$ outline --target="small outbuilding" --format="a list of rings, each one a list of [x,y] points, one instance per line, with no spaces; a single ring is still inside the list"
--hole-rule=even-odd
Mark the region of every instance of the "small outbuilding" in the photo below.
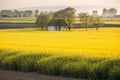
[[[51,31],[63,31],[64,29],[65,27],[66,29],[67,24],[65,20],[63,19],[52,19],[48,24],[48,30]]]
[[[54,26],[48,26],[48,30],[51,31],[56,31],[56,27]]]

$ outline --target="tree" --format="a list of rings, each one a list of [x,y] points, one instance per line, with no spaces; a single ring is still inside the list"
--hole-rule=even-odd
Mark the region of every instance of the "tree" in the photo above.
[[[113,17],[117,14],[117,9],[113,8],[111,8],[110,7],[109,12],[112,18]]]
[[[97,28],[96,29],[97,31],[99,27],[103,26],[104,23],[102,22],[100,17],[98,16],[99,17],[89,15],[88,13],[81,13],[79,14],[81,25],[86,28],[86,32],[88,28],[88,26],[92,26]]]
[[[94,25],[96,28],[96,30],[100,29],[98,28],[104,25],[104,23],[102,22],[100,17],[95,17],[94,20]]]
[[[60,18],[64,19],[65,12],[63,11],[65,10],[58,10],[60,11],[56,11],[53,15],[53,18],[57,18],[60,19]]]
[[[48,24],[50,26],[55,26],[56,27],[56,31],[59,30],[60,31],[62,27],[66,27],[67,25],[66,21],[63,19],[56,19],[54,18],[50,20]]]
[[[23,16],[26,17],[32,17],[33,15],[33,11],[31,10],[26,10],[25,9],[24,14]]]
[[[35,10],[35,16],[36,18],[39,14],[39,10]]]
[[[98,12],[99,11],[95,10],[92,12],[92,16],[97,17],[98,17]]]
[[[69,7],[65,9],[65,14],[64,19],[66,20],[69,31],[70,31],[71,27],[73,24],[75,20],[75,14],[76,10],[73,8]]]
[[[114,8],[106,9],[104,7],[102,16],[105,17],[109,17],[113,18],[117,13],[117,9]]]
[[[40,27],[41,27],[42,31],[44,27],[46,27],[50,20],[50,16],[48,14],[42,13],[37,17],[36,21],[36,25]]]
[[[20,17],[20,12],[18,10],[14,10],[12,14],[12,17]]]
[[[76,10],[74,8],[68,7],[68,8],[61,10],[58,11],[54,13],[54,18],[63,19],[67,22],[67,27],[69,30],[70,32],[71,27],[75,20],[75,14]]]
[[[1,10],[1,17],[12,17],[12,10]]]
[[[97,28],[95,29],[98,30],[99,28],[100,27],[104,25],[104,24],[99,16],[98,17],[90,16],[89,19],[89,25]]]
[[[92,14],[92,16],[89,16],[89,26],[94,27],[95,25],[95,20],[96,16],[95,18]]]
[[[90,21],[89,23],[90,19],[89,21],[90,15],[87,13],[80,13],[79,15],[80,21],[82,26],[86,28],[86,32],[88,28]]]
[[[20,10],[19,12],[20,16],[19,14],[20,17],[24,17],[24,11]]]
[[[66,26],[67,26],[67,24],[65,20],[63,19],[57,19],[56,18],[55,23],[54,25],[59,28],[58,29],[60,32],[61,28],[61,27]]]

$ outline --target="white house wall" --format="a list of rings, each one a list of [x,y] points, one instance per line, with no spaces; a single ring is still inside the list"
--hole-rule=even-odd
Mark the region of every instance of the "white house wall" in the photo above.
[[[55,27],[53,26],[48,26],[48,30],[51,31],[56,31]]]

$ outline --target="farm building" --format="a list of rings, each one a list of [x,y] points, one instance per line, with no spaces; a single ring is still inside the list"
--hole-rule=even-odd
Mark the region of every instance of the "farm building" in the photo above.
[[[51,31],[56,31],[56,27],[54,26],[48,26],[48,30]]]
[[[51,31],[62,31],[64,30],[64,27],[60,27],[60,30],[59,29],[59,27],[52,26],[48,26],[48,30]]]
[[[65,27],[66,29],[67,27],[66,28],[67,24],[65,20],[63,19],[52,19],[48,24],[48,30],[51,31],[63,31]]]

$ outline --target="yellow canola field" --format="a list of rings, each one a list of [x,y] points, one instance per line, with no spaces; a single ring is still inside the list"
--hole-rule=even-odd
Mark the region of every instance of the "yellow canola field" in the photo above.
[[[109,21],[107,22],[106,20],[105,24],[114,24],[119,25],[120,23],[120,21]]]
[[[53,31],[41,31],[38,29],[12,29],[0,30],[0,49],[4,49],[16,51],[30,52],[37,53],[42,53],[40,52],[46,53],[62,55],[80,56],[90,58],[88,57],[107,58],[115,58],[120,59],[120,28],[102,28],[96,31],[95,29],[88,29],[88,31],[86,31],[83,29],[74,29],[71,31],[59,31],[61,32]]]

